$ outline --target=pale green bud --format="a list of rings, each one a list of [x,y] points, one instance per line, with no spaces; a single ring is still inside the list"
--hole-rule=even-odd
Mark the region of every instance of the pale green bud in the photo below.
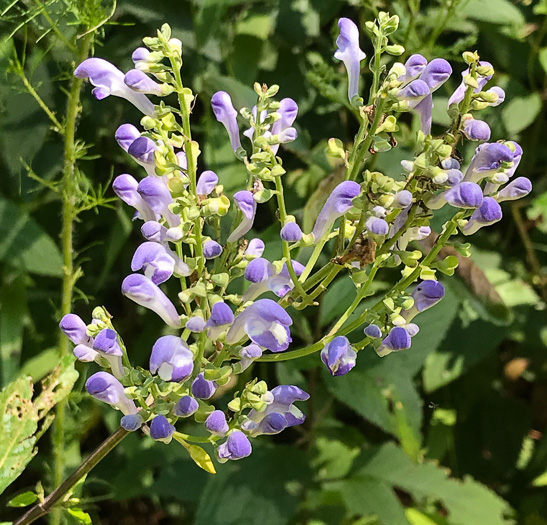
[[[346,152],[344,148],[341,140],[336,138],[330,138],[328,141],[327,151],[327,155],[337,158],[346,159]]]
[[[386,53],[387,53],[393,56],[398,56],[402,55],[405,51],[405,48],[401,45],[387,45],[385,49]]]

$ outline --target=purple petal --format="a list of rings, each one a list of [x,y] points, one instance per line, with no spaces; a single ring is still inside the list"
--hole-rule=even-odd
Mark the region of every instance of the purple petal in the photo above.
[[[233,106],[231,98],[229,94],[223,91],[219,91],[212,96],[211,103],[216,119],[224,125],[229,135],[232,148],[234,152],[241,147],[238,124],[237,123],[237,112]]]
[[[360,63],[366,56],[359,46],[359,31],[354,22],[347,18],[340,18],[338,24],[340,31],[336,44],[338,48],[334,54],[335,58],[343,62],[346,68],[348,77],[348,98],[350,102],[358,94],[359,88]]]
[[[168,335],[159,338],[154,345],[150,356],[149,367],[152,374],[158,373],[159,377],[165,381],[182,382],[189,378],[193,370],[193,361],[194,357],[187,345],[181,338],[177,336]]]
[[[101,330],[94,340],[93,349],[102,353],[114,356],[122,356],[123,354],[120,346],[118,341],[118,337],[115,331],[106,327],[105,329]]]
[[[198,402],[193,397],[189,396],[182,396],[176,404],[173,411],[176,416],[181,417],[188,417],[194,414],[198,410],[199,406]]]

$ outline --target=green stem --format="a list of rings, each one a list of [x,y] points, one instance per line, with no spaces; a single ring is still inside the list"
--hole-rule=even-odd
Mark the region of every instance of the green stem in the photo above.
[[[28,525],[49,512],[53,509],[60,510],[55,507],[74,487],[85,476],[129,434],[129,432],[120,427],[99,446],[79,467],[46,498],[29,509],[19,520],[15,521],[13,525]]]
[[[63,261],[63,271],[61,317],[71,312],[73,296],[73,289],[78,273],[78,269],[74,267],[73,242],[73,224],[76,214],[76,199],[75,169],[77,157],[77,150],[75,140],[76,123],[80,108],[80,97],[83,80],[73,77],[67,102],[66,121],[64,132],[64,163],[62,183],[62,197],[63,201],[61,238]],[[53,430],[53,453],[54,457],[53,476],[54,487],[60,485],[64,477],[65,465],[65,428],[66,400],[59,403],[56,408],[56,418]],[[91,33],[83,38],[75,60],[80,63],[87,58],[95,34]],[[69,340],[62,333],[59,340],[59,357],[63,357],[69,354]],[[51,521],[52,525],[60,523],[61,512],[57,511],[52,514]]]
[[[290,253],[288,242],[282,241],[283,254],[286,260],[287,269],[297,291],[302,298],[306,298],[307,296],[305,290],[303,289],[301,281],[299,281],[293,266]],[[277,200],[279,211],[281,224],[284,225],[286,220],[287,214],[284,199],[283,187],[281,177],[277,176],[275,179],[275,183],[277,194]]]

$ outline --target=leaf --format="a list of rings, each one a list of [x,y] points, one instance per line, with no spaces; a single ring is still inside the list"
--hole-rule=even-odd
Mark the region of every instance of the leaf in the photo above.
[[[371,482],[381,485],[401,489],[409,493],[416,500],[428,498],[441,502],[448,513],[450,523],[472,525],[507,525],[504,515],[509,509],[508,504],[488,488],[468,477],[462,481],[448,477],[448,471],[431,462],[415,463],[399,448],[392,442],[363,451],[360,457],[356,459],[354,479]],[[382,509],[375,509],[378,513]]]
[[[0,223],[3,229],[3,234],[0,240],[0,260],[20,270],[47,276],[62,277],[63,273],[63,266],[61,253],[55,243],[35,221],[21,210],[12,202],[0,197]]]
[[[508,0],[469,0],[458,9],[459,15],[465,16],[474,20],[495,24],[517,26],[524,26],[525,19],[521,11]]]
[[[547,72],[547,47],[543,48],[539,51],[538,58],[543,69],[546,74]]]
[[[25,491],[27,492],[22,493],[11,499],[7,504],[7,506],[14,507],[25,507],[30,505],[36,501],[38,497],[34,492],[30,491]]]
[[[11,383],[0,393],[0,411],[4,414],[0,428],[2,439],[0,443],[0,493],[22,473],[26,466],[38,451],[34,446],[52,420],[48,414],[52,408],[69,394],[77,378],[78,374],[73,365],[74,360],[73,356],[67,356],[50,376],[43,382],[39,396],[33,400],[33,386],[29,378],[22,377]],[[38,430],[38,423],[45,418],[42,428]]]
[[[27,307],[26,288],[24,276],[20,275],[11,280],[6,280],[0,290],[0,336],[1,380],[0,385],[7,385],[10,381],[14,380],[19,370],[21,349],[22,349],[24,324],[26,320]]]
[[[300,501],[299,497],[286,489],[287,484],[299,483],[303,487],[311,483],[305,453],[293,446],[266,446],[256,445],[254,441],[252,447],[256,447],[251,456],[240,461],[226,463],[216,476],[208,478],[208,482],[202,491],[194,525],[276,525],[287,524],[293,516]]]
[[[197,466],[198,466],[207,472],[211,474],[217,474],[213,463],[209,455],[203,448],[196,445],[190,444],[185,441],[181,436],[175,433],[174,438],[179,443],[189,452],[190,456]]]
[[[527,210],[527,217],[530,219],[535,221],[538,229],[543,233],[547,233],[547,191],[535,197],[530,206]]]
[[[67,512],[80,523],[84,525],[92,525],[92,521],[90,515],[86,512],[79,508],[73,507],[67,509]]]
[[[533,93],[527,96],[514,97],[503,107],[502,114],[502,120],[508,133],[511,135],[518,134],[533,123],[541,110],[542,106],[541,96],[537,93]]]

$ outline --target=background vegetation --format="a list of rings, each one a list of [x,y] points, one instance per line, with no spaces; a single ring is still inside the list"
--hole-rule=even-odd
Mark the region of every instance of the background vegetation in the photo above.
[[[216,477],[199,470],[176,442],[164,446],[132,434],[91,473],[62,519],[105,524],[278,524],[493,525],[516,522],[528,525],[547,525],[547,440],[543,436],[547,422],[547,176],[545,103],[547,96],[547,1],[473,0],[355,0],[351,1],[315,0],[119,0],[116,6],[96,0],[2,0],[1,4],[0,83],[0,383],[14,390],[27,383],[11,383],[26,374],[38,383],[59,364],[58,321],[63,308],[62,206],[63,199],[76,214],[74,245],[74,311],[87,320],[96,303],[108,307],[135,363],[145,364],[161,323],[122,297],[118,290],[140,238],[128,208],[113,198],[110,182],[115,175],[140,169],[119,149],[112,136],[122,122],[138,123],[141,115],[122,99],[95,100],[84,85],[75,143],[67,161],[67,104],[73,67],[86,47],[124,70],[131,68],[130,53],[166,20],[183,43],[184,82],[200,94],[194,112],[194,132],[203,152],[201,169],[214,169],[229,193],[240,188],[245,176],[209,106],[210,96],[221,88],[231,93],[236,107],[253,105],[255,81],[281,84],[280,96],[290,96],[299,103],[299,139],[286,150],[288,207],[309,232],[323,195],[337,180],[338,169],[324,154],[327,138],[337,137],[351,143],[355,128],[345,104],[345,72],[333,58],[338,18],[345,15],[362,24],[382,9],[401,16],[401,27],[393,40],[430,59],[441,55],[451,61],[455,73],[435,97],[434,129],[440,133],[449,122],[444,107],[464,68],[461,51],[475,49],[496,68],[495,81],[507,91],[506,103],[487,112],[493,139],[516,139],[526,152],[518,171],[531,179],[535,187],[528,199],[504,206],[505,219],[474,236],[472,261],[445,281],[446,299],[419,318],[421,330],[409,351],[379,358],[372,352],[360,352],[357,366],[348,376],[330,378],[315,355],[295,362],[256,365],[255,372],[270,384],[295,383],[311,393],[305,424],[273,438],[255,439],[252,457],[219,467]],[[14,520],[23,510],[5,507],[16,495],[34,489],[39,479],[49,493],[58,475],[51,450],[62,447],[64,468],[71,470],[118,425],[119,414],[91,400],[82,388],[91,367],[77,367],[81,374],[70,393],[60,442],[50,430],[37,442],[38,453],[23,474],[0,495],[0,516]],[[352,284],[348,278],[337,280],[317,307],[297,316],[294,347],[315,341],[350,303]],[[405,116],[397,149],[373,159],[376,169],[397,177],[402,159],[411,158],[416,122]],[[268,256],[282,255],[272,207],[263,204],[253,232],[266,241]],[[44,397],[35,403],[38,437],[52,421],[46,413],[57,400]],[[65,373],[35,391],[55,392],[59,400],[70,391],[71,376]],[[0,461],[5,463],[9,445],[0,435]],[[362,36],[363,49],[371,56],[371,46]],[[1,490],[13,480],[0,477]],[[363,78],[367,90],[371,80],[364,69]],[[377,282],[377,291],[387,288],[387,282]],[[472,151],[461,152],[469,161]]]

